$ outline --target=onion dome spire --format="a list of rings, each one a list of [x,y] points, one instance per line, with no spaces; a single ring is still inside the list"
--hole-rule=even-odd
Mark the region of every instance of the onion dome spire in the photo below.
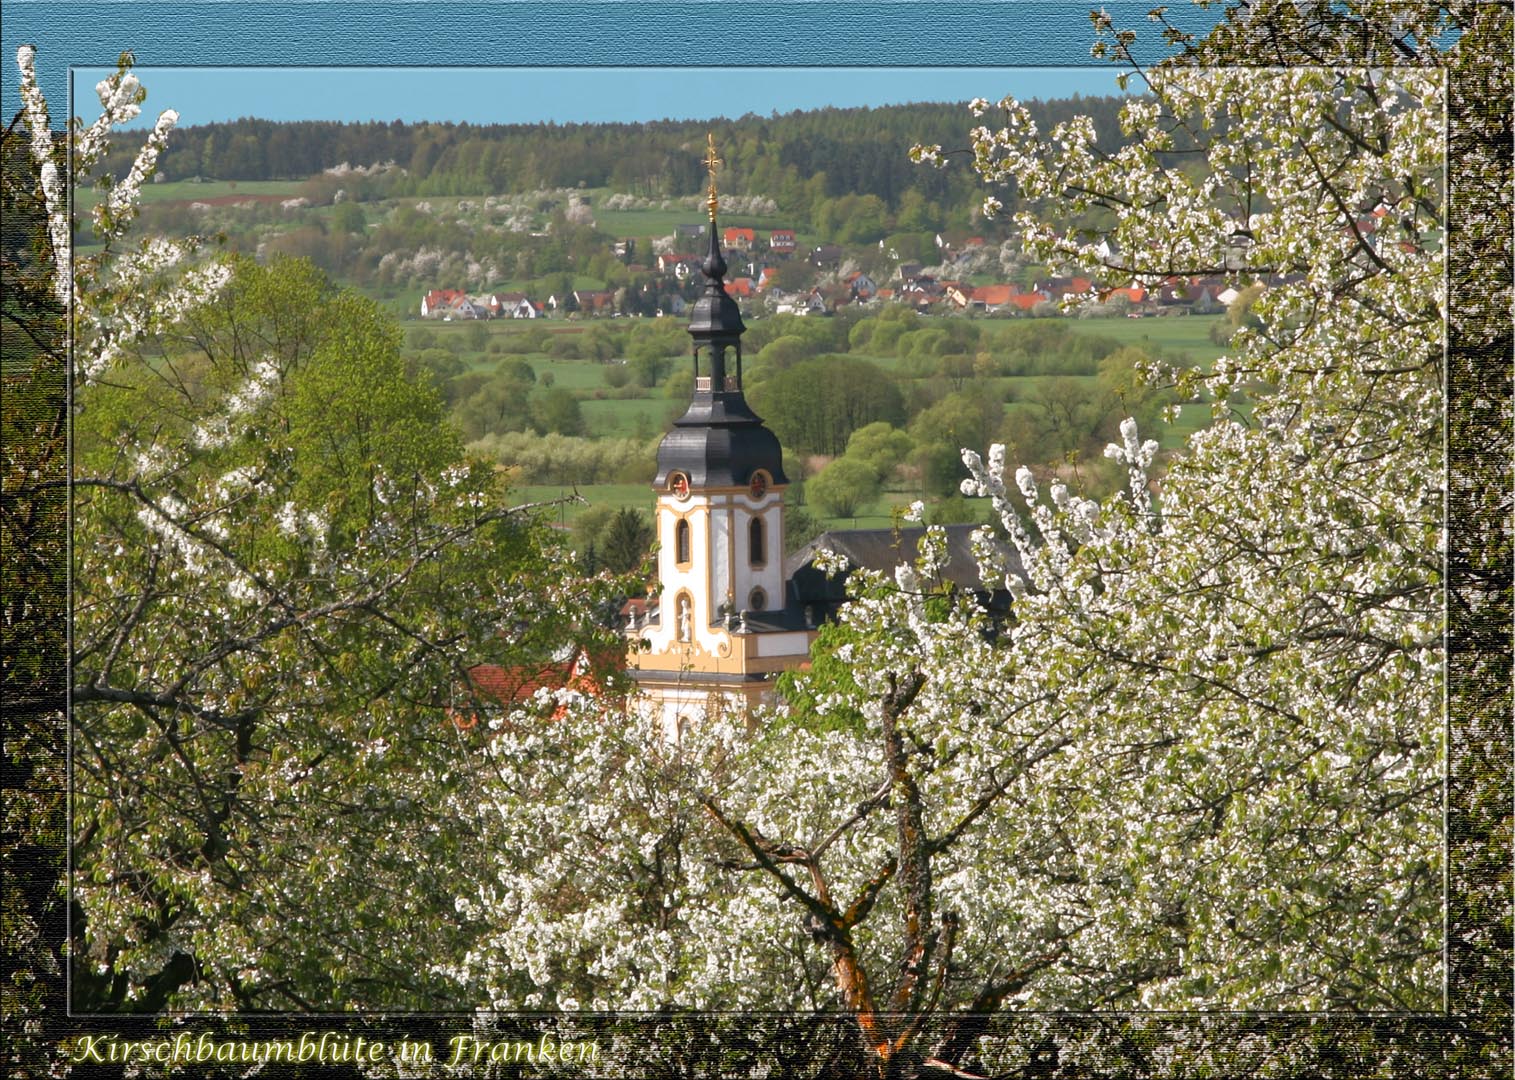
[[[716,172],[723,163],[718,156],[712,135],[708,135],[705,163],[708,173],[709,232],[707,254],[701,268],[705,281],[703,293],[693,306],[688,330],[693,340],[694,388],[690,408],[659,445],[656,486],[662,487],[674,471],[684,474],[693,486],[745,486],[756,471],[766,472],[771,483],[786,484],[779,441],[752,411],[743,394],[741,335],[746,331],[736,302],[726,292],[723,279],[728,267],[720,249]]]

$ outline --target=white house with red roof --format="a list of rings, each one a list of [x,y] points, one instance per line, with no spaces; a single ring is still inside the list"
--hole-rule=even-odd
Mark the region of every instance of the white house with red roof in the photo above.
[[[750,251],[755,246],[756,238],[756,233],[754,229],[745,227],[727,227],[723,233],[723,246],[729,250]]]
[[[455,312],[460,305],[468,299],[464,290],[442,289],[433,289],[424,295],[421,304],[421,318],[441,317],[444,313]]]

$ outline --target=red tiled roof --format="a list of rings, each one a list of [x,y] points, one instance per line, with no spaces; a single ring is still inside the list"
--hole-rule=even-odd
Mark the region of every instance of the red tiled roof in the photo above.
[[[527,702],[539,689],[558,690],[569,688],[596,695],[602,694],[608,673],[624,666],[624,653],[616,650],[601,650],[594,656],[582,650],[572,661],[550,661],[538,667],[526,665],[509,667],[493,664],[474,665],[467,672],[473,691],[480,698],[490,700],[507,707]],[[453,710],[453,720],[458,726],[467,729],[476,725],[478,717],[463,710]],[[552,711],[555,718],[563,713],[560,705]]]
[[[1009,284],[996,284],[976,288],[971,290],[970,299],[975,302],[983,303],[987,306],[1002,306],[1010,302],[1016,291],[1016,287]]]
[[[503,705],[518,703],[527,700],[539,689],[559,690],[567,685],[573,674],[574,663],[551,662],[539,668],[522,666],[509,668],[493,664],[476,665],[468,670],[469,682],[479,695]]]

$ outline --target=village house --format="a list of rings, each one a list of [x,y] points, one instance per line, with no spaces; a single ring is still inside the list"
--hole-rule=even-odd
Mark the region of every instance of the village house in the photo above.
[[[769,239],[769,249],[774,255],[786,257],[791,256],[797,251],[797,239],[794,231],[787,229],[777,229],[771,231]]]
[[[835,269],[839,266],[844,255],[844,251],[839,245],[819,245],[812,249],[809,258],[810,263],[820,269]]]
[[[756,240],[755,229],[742,227],[729,227],[723,233],[723,246],[728,250],[748,252],[754,248]]]
[[[1124,299],[1134,307],[1141,304],[1147,299],[1148,293],[1144,287],[1137,285],[1109,289],[1100,295],[1104,303],[1108,303],[1112,300],[1119,298]]]
[[[572,295],[580,313],[588,315],[610,314],[613,308],[614,294],[608,290],[574,290]]]
[[[1028,292],[1012,294],[1001,310],[1016,312],[1029,313],[1039,304],[1052,302],[1052,297],[1046,292],[1039,289]]]
[[[441,318],[444,314],[455,310],[458,304],[467,299],[466,294],[463,290],[441,289],[433,289],[424,295],[421,302],[420,313],[422,318]]]
[[[920,311],[927,311],[933,305],[943,302],[945,297],[944,286],[934,278],[928,275],[916,275],[903,283],[896,292],[901,302],[910,304]]]
[[[833,314],[836,310],[853,302],[854,296],[851,290],[845,285],[820,285],[812,288],[806,297],[805,306],[807,311],[812,314]]]
[[[960,310],[990,313],[1003,311],[1013,307],[1013,301],[1020,291],[1017,285],[1007,283],[973,287],[958,286],[948,290],[947,300]]]
[[[475,300],[475,305],[481,305],[487,310],[489,318],[537,318],[543,313],[540,305],[534,304],[524,293],[518,292],[489,293]]]
[[[865,302],[873,298],[878,290],[878,286],[872,277],[860,270],[847,276],[844,282],[849,289],[853,298],[861,302]]]
[[[1080,295],[1090,293],[1094,287],[1090,278],[1079,276],[1071,277],[1053,277],[1039,288],[1053,299],[1059,300],[1068,295]]]

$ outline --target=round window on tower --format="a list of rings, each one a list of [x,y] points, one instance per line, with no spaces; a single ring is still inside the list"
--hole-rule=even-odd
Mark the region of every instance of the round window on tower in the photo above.
[[[767,473],[762,470],[757,470],[752,476],[750,480],[750,492],[753,498],[761,498],[768,490],[769,479]]]
[[[753,611],[760,611],[765,610],[767,603],[767,599],[765,591],[761,588],[754,588],[749,595],[749,609]]]
[[[687,475],[681,472],[674,472],[669,478],[669,488],[676,498],[683,499],[689,495],[689,481]]]

